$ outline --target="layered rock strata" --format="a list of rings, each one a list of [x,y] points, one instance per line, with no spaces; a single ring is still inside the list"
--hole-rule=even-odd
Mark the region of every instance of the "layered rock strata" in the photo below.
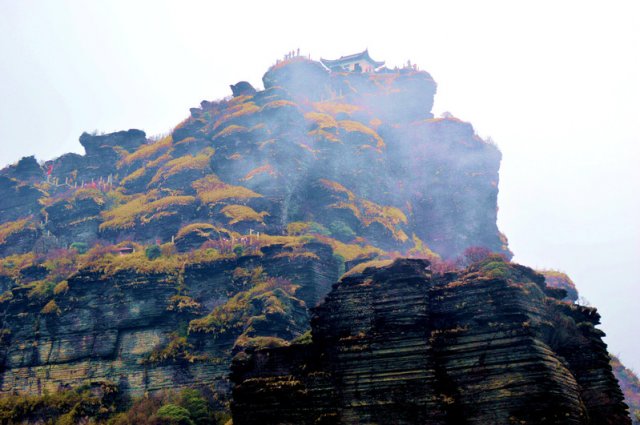
[[[123,270],[113,273],[91,270],[83,270],[54,290],[53,301],[39,298],[32,287],[23,286],[12,288],[12,299],[1,303],[0,318],[2,325],[0,352],[0,393],[41,394],[96,381],[108,381],[118,384],[124,392],[132,395],[196,385],[217,385],[221,395],[227,394],[226,381],[237,338],[243,331],[248,337],[275,336],[291,339],[308,329],[307,305],[312,306],[328,292],[331,284],[338,277],[338,268],[327,246],[317,245],[313,247],[316,258],[290,258],[282,255],[286,250],[281,247],[272,247],[260,256],[246,256],[188,265],[177,273],[144,273],[133,270]],[[262,269],[265,276],[298,285],[297,299],[283,293],[279,297],[291,301],[295,308],[279,314],[272,313],[255,298],[250,306],[254,318],[249,327],[211,333],[202,327],[187,332],[190,322],[225,304],[235,295],[251,286],[237,271]],[[185,342],[178,343],[181,332]]]
[[[314,313],[311,342],[277,349],[259,350],[234,362],[234,424],[316,423],[475,424],[630,424],[622,396],[611,370],[601,332],[594,327],[599,317],[594,309],[566,303],[558,300],[565,294],[547,290],[542,276],[523,266],[500,265],[500,274],[473,266],[465,272],[433,277],[427,261],[403,259],[381,269],[368,268],[361,274],[343,278]]]

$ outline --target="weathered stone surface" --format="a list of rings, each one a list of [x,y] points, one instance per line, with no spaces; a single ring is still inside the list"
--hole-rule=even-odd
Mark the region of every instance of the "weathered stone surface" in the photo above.
[[[5,176],[0,176],[0,223],[11,221],[37,214],[41,207],[38,201],[44,194],[42,191],[30,185],[26,184]]]
[[[251,96],[255,94],[256,92],[255,88],[251,84],[246,81],[240,81],[234,85],[230,85],[231,90],[234,97],[246,95]]]
[[[396,260],[392,265],[381,269],[369,268],[364,273],[344,278],[314,312],[311,343],[256,351],[251,356],[235,360],[233,379],[235,383],[233,410],[235,424],[276,423],[359,423],[498,424],[521,423],[554,424],[630,424],[620,390],[612,373],[601,331],[594,328],[599,318],[594,309],[565,303],[544,294],[544,279],[528,268],[508,265],[509,278],[490,276],[472,267],[464,273],[433,277],[427,261],[419,260]]]
[[[44,175],[44,171],[36,160],[34,156],[22,157],[16,164],[11,165],[0,171],[0,175],[2,175],[22,182],[35,183],[40,182]]]
[[[233,276],[237,269],[248,270],[261,267],[266,275],[300,284],[298,309],[283,317],[273,317],[262,326],[256,321],[247,336],[270,336],[291,339],[308,329],[306,303],[312,306],[328,292],[330,285],[338,276],[337,266],[328,247],[319,245],[313,248],[318,259],[278,257],[283,248],[275,248],[261,256],[251,256],[191,265],[178,274],[142,274],[127,269],[108,276],[98,271],[85,270],[68,280],[67,287],[53,297],[59,311],[44,314],[43,300],[31,295],[24,286],[13,289],[13,297],[0,303],[0,317],[4,331],[0,345],[0,393],[38,394],[97,380],[108,380],[120,384],[126,393],[140,396],[143,392],[197,385],[218,385],[225,391],[229,366],[237,338],[244,329],[220,336],[215,334],[194,332],[188,336],[191,359],[171,358],[164,361],[149,361],[150,357],[174,338],[176,330],[187,326],[190,320],[201,317],[226,302],[234,295],[248,288]],[[175,308],[174,296],[189,296],[196,307],[189,309]],[[47,269],[35,267],[29,273],[29,281],[44,278]]]

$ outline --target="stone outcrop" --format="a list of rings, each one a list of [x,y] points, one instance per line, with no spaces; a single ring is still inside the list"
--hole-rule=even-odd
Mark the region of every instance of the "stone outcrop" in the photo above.
[[[0,176],[0,223],[16,220],[37,214],[41,207],[38,201],[44,194],[41,190],[29,184],[21,182],[5,176]]]
[[[251,84],[246,81],[240,81],[234,85],[230,85],[231,90],[234,97],[242,96],[246,95],[251,96],[256,94],[256,90]]]
[[[11,298],[0,300],[0,319],[2,323],[2,342],[0,349],[0,393],[40,394],[95,381],[109,381],[119,384],[124,393],[132,395],[196,385],[217,385],[222,397],[227,393],[226,378],[238,337],[241,333],[249,338],[265,336],[292,339],[308,329],[306,306],[314,306],[329,291],[331,283],[337,278],[338,269],[329,247],[319,245],[310,247],[317,258],[292,258],[281,255],[288,251],[281,246],[272,247],[262,255],[195,263],[175,272],[146,273],[128,269],[112,272],[89,269],[82,271],[55,288],[53,300],[48,300],[42,292],[34,289],[42,287],[48,271],[42,267],[31,272],[26,282],[34,283],[11,288]],[[231,321],[228,326],[234,329],[228,332],[211,333],[203,326],[191,330],[182,344],[176,332],[186,332],[189,322],[205,316],[251,285],[239,271],[254,270],[259,267],[266,276],[299,285],[295,300],[277,289],[253,300],[249,314],[256,315],[244,328]],[[295,301],[296,310],[279,313],[271,312],[268,305],[259,305],[273,296]],[[260,314],[267,319],[264,326],[259,325]]]
[[[522,423],[551,424],[630,424],[622,395],[613,376],[601,332],[595,328],[599,318],[594,309],[565,303],[547,295],[543,277],[527,268],[495,261],[471,267],[464,272],[433,277],[425,260],[397,260],[387,267],[368,267],[363,273],[343,278],[316,310],[312,325],[312,341],[288,347],[260,350],[234,362],[234,424],[317,423],[497,424]]]
[[[0,175],[15,179],[19,181],[32,183],[36,183],[41,181],[45,172],[40,166],[34,156],[22,157],[16,164],[11,165],[0,171]]]

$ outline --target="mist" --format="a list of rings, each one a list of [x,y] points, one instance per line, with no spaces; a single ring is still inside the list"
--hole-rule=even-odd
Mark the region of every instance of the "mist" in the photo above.
[[[78,138],[83,131],[113,131],[139,127],[149,135],[167,132],[204,99],[219,99],[231,94],[228,85],[244,79],[260,89],[262,73],[287,51],[300,47],[304,56],[334,58],[368,48],[374,58],[400,67],[409,59],[431,74],[438,84],[433,112],[437,117],[445,110],[468,122],[483,139],[491,136],[502,152],[498,224],[509,239],[515,261],[537,268],[558,268],[570,274],[582,295],[600,310],[610,350],[635,369],[640,369],[638,330],[629,325],[636,312],[640,227],[637,221],[640,148],[640,58],[630,53],[640,51],[640,19],[629,2],[612,2],[604,6],[574,2],[523,5],[497,2],[443,4],[424,3],[424,12],[416,11],[410,2],[400,2],[395,9],[367,9],[365,4],[326,3],[312,12],[293,2],[247,4],[242,8],[226,4],[149,2],[96,4],[44,1],[0,4],[0,51],[4,58],[0,66],[0,162],[3,166],[33,153],[40,160],[48,160],[70,151],[83,153]]]

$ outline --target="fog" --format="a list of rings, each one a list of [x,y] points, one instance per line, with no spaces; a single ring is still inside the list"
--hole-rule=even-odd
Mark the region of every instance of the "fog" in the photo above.
[[[640,16],[630,1],[592,2],[419,2],[399,1],[382,6],[369,2],[185,2],[137,1],[83,2],[79,1],[0,1],[0,167],[32,154],[42,161],[70,151],[82,152],[77,138],[84,131],[141,128],[150,135],[166,132],[188,115],[190,107],[231,94],[228,85],[244,79],[260,88],[262,73],[286,52],[299,48],[314,59],[335,58],[368,48],[372,58],[399,66],[409,60],[431,73],[438,85],[434,109],[436,116],[445,110],[472,124],[482,137],[491,137],[504,153],[500,175],[499,226],[509,238],[515,261],[534,267],[561,269],[571,275],[582,295],[600,310],[610,349],[636,370],[640,370],[640,332],[636,315],[640,280],[640,226],[638,222],[640,168]]]

